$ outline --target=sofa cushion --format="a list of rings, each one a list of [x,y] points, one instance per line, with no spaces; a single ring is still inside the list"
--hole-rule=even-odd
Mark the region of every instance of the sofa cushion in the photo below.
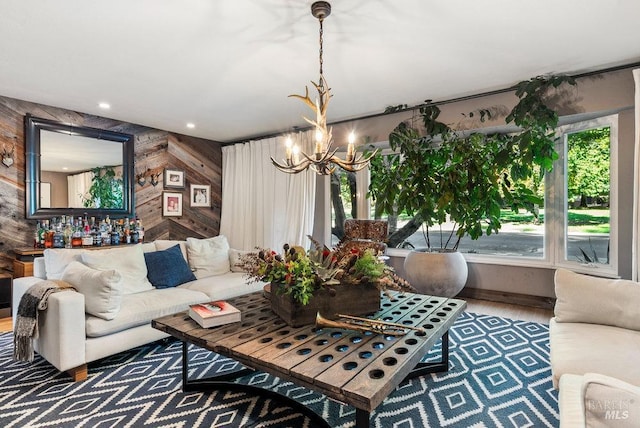
[[[100,337],[149,323],[155,318],[188,310],[189,305],[208,301],[209,297],[202,293],[186,289],[177,288],[155,289],[133,294],[123,295],[120,311],[114,319],[109,321],[88,315],[86,321],[86,335],[90,337]]]
[[[229,249],[229,254],[230,270],[233,272],[247,272],[247,270],[243,268],[240,264],[242,256],[251,253],[251,251],[247,251],[234,249]]]
[[[229,272],[228,274],[207,277],[198,279],[181,285],[177,288],[184,288],[204,293],[208,296],[210,300],[222,300],[262,290],[265,284],[264,282],[256,281],[248,283],[246,274]]]
[[[555,274],[555,282],[556,304],[554,309],[556,322],[579,322],[613,326],[640,331],[640,318],[637,314],[637,309],[640,304],[640,284],[627,280],[602,278],[579,274],[565,269],[558,269]]]
[[[151,242],[146,242],[138,245],[140,245],[141,246],[143,253],[152,252],[157,250],[156,246],[155,241]]]
[[[124,287],[123,291],[125,295],[150,290],[153,288],[147,277],[147,270],[142,245],[138,244],[133,245],[94,251],[86,251],[82,253],[82,262],[95,269],[106,270],[115,269],[119,271],[122,276]]]
[[[122,277],[117,270],[99,270],[93,269],[77,261],[74,261],[68,264],[62,275],[62,280],[70,284],[85,297],[85,313],[107,320],[110,320],[116,317],[120,309],[123,293],[123,288]]]
[[[165,250],[179,244],[182,253],[186,262],[188,259],[186,241],[172,240],[157,240],[153,242],[155,242],[156,250],[158,251]]]
[[[581,375],[591,372],[597,372],[624,380],[636,385],[640,385],[640,366],[637,361],[640,350],[640,332],[611,326],[582,323],[559,323],[554,317],[549,322],[550,352],[550,359],[554,386],[557,386],[561,376],[567,373]]]
[[[58,280],[62,278],[62,275],[68,265],[74,261],[81,261],[81,254],[87,250],[80,249],[45,249],[43,255],[46,272],[46,279],[53,280]]]
[[[203,239],[191,238],[187,238],[187,251],[189,264],[198,279],[210,276],[224,274],[230,271],[229,254],[229,245],[225,236],[221,235],[211,238]]]
[[[148,273],[147,277],[155,288],[167,288],[176,286],[196,279],[183,256],[179,245],[175,244],[174,246],[164,250],[146,253],[144,255]]]

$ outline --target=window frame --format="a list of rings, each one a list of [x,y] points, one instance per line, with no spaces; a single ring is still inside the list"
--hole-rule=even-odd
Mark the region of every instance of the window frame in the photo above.
[[[562,189],[554,192],[546,192],[546,205],[553,208],[553,221],[547,224],[545,219],[546,230],[544,234],[553,238],[555,245],[545,243],[545,251],[549,251],[552,266],[566,268],[579,272],[597,274],[601,276],[618,276],[618,232],[619,228],[618,221],[618,145],[618,115],[616,114],[573,123],[558,127],[556,134],[558,138],[556,147],[559,157],[554,166],[553,172],[545,178],[545,186],[550,186],[556,183],[562,183]],[[568,227],[567,220],[567,186],[568,178],[566,173],[568,152],[568,135],[574,133],[602,127],[610,127],[610,158],[609,162],[610,180],[610,201],[609,205],[610,227],[609,237],[610,259],[608,265],[582,263],[566,259]]]

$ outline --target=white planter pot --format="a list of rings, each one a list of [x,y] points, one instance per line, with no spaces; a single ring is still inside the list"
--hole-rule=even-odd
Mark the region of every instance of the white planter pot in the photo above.
[[[454,297],[464,288],[468,275],[468,269],[466,261],[461,253],[457,252],[431,252],[411,251],[405,259],[404,267],[406,278],[412,286],[416,288],[419,293],[429,295],[447,297]]]

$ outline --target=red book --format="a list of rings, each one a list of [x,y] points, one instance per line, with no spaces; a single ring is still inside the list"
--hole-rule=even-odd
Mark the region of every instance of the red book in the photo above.
[[[241,312],[226,301],[214,301],[212,302],[190,305],[189,312],[190,317],[196,321],[202,328],[208,328],[225,324],[241,321]]]

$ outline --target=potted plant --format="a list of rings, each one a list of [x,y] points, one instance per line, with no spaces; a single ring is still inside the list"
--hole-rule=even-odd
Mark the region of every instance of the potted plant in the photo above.
[[[344,248],[339,244],[333,251],[314,242],[315,248],[307,251],[300,247],[291,247],[286,243],[281,254],[269,249],[260,249],[255,253],[249,253],[241,257],[241,267],[246,271],[250,281],[258,280],[270,283],[270,297],[273,310],[290,325],[295,327],[315,322],[317,311],[330,318],[337,314],[362,315],[373,313],[380,309],[380,293],[389,289],[415,291],[405,280],[397,276],[371,249]]]
[[[500,226],[500,209],[507,206],[516,211],[523,208],[535,213],[535,208],[544,202],[536,193],[533,184],[540,181],[545,172],[550,171],[557,154],[554,149],[554,130],[558,121],[558,114],[547,106],[546,101],[550,89],[565,83],[575,84],[573,79],[563,76],[539,77],[517,84],[515,91],[520,100],[506,117],[507,124],[513,123],[520,128],[518,132],[494,134],[456,131],[448,125],[439,121],[440,109],[430,102],[418,108],[424,130],[406,122],[400,123],[389,136],[389,143],[394,153],[384,158],[377,156],[371,163],[372,179],[369,190],[376,203],[376,215],[406,213],[412,218],[396,237],[390,236],[390,247],[398,243],[398,237],[403,240],[424,224],[427,246],[426,251],[410,253],[405,260],[407,279],[421,292],[452,297],[462,289],[467,279],[466,261],[457,249],[461,239],[466,235],[473,239],[499,232]],[[481,122],[492,117],[492,109],[482,109],[468,115],[479,114]],[[444,222],[454,225],[448,233],[441,233]],[[437,258],[435,264],[425,265],[424,258]],[[451,274],[454,282],[449,284],[446,277]]]
[[[123,179],[116,177],[115,168],[108,166],[98,167],[91,170],[93,174],[92,183],[88,191],[89,197],[83,200],[84,206],[88,208],[123,208]]]

